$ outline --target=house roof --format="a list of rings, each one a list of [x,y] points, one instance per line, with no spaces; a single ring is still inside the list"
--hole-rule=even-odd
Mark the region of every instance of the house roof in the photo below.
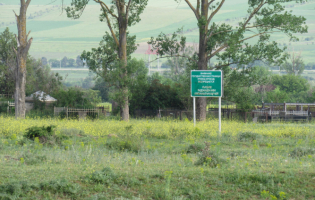
[[[42,91],[38,91],[30,95],[31,98],[36,97],[41,101],[49,102],[53,102],[58,100],[54,98]]]

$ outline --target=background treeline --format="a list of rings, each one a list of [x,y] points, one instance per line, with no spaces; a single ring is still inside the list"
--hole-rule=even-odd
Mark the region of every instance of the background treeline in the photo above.
[[[304,78],[300,75],[308,65],[304,65],[301,59],[296,59],[294,63],[288,61],[281,66],[279,74],[274,74],[269,71],[270,66],[258,61],[250,65],[244,66],[244,70],[236,70],[240,68],[233,65],[224,68],[224,99],[235,102],[239,109],[254,109],[255,105],[260,105],[262,101],[267,102],[315,102],[315,90],[308,80]],[[192,110],[192,99],[190,96],[190,71],[197,68],[195,61],[184,58],[170,58],[162,65],[170,67],[169,71],[161,73],[154,73],[148,76],[148,69],[144,61],[140,61],[135,59],[128,61],[134,70],[128,81],[128,85],[130,96],[130,114],[132,115],[136,109],[146,109],[155,110],[168,108]],[[87,108],[96,106],[102,102],[118,102],[120,97],[113,83],[109,82],[105,82],[103,77],[90,73],[81,83],[74,86],[65,83],[64,78],[57,73],[53,73],[50,69],[49,64],[45,58],[37,60],[33,58],[29,55],[27,61],[27,72],[26,97],[37,91],[43,91],[57,99],[55,106],[83,107]],[[11,47],[16,45],[16,41],[13,34],[7,28],[0,36],[0,94],[14,94],[15,77],[14,74],[16,63]],[[76,61],[65,57],[61,62],[65,65],[71,66],[78,65],[83,63],[79,56]],[[208,98],[208,103],[212,102],[215,103],[217,99]],[[295,70],[290,70],[290,64],[295,66]],[[119,113],[119,105],[113,111]],[[192,54],[188,47],[185,53]],[[44,107],[38,107],[38,109],[44,109]]]

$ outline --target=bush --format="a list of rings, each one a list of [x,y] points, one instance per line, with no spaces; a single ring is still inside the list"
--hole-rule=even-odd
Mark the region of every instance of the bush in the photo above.
[[[208,166],[213,168],[216,167],[224,162],[223,159],[219,158],[219,156],[214,152],[210,150],[210,144],[206,142],[205,143],[205,147],[199,155],[199,160],[194,164],[197,165],[203,165]]]
[[[205,147],[205,145],[204,144],[197,143],[189,145],[186,152],[189,153],[195,153],[202,152],[202,151]]]
[[[27,153],[23,154],[21,157],[20,155],[20,160],[22,160],[23,159],[25,163],[25,164],[29,165],[33,165],[41,163],[47,160],[46,156],[43,156],[35,155],[31,153]]]
[[[50,191],[54,193],[61,193],[70,195],[74,195],[78,193],[80,190],[80,186],[77,184],[70,183],[70,182],[64,179],[62,179],[57,181],[52,181],[44,183],[41,183],[39,187],[40,187],[41,191],[42,190]]]
[[[46,126],[48,127],[42,126],[44,127],[39,127],[35,126],[27,129],[24,135],[24,137],[28,138],[29,139],[33,140],[37,137],[41,140],[39,141],[44,141],[46,140],[54,134],[54,129],[55,131],[56,126],[50,125],[52,126]]]
[[[306,148],[299,147],[295,148],[292,152],[291,150],[290,156],[293,157],[298,158],[296,157],[301,157],[313,154],[315,154],[315,149],[310,148]]]
[[[251,132],[242,132],[238,134],[238,137],[237,135],[238,141],[239,141],[243,142],[256,140],[260,138],[261,136],[259,134]]]
[[[109,149],[121,151],[126,151],[138,153],[142,148],[143,144],[142,146],[139,140],[126,139],[112,138],[107,141],[106,146]]]
[[[7,113],[8,103],[1,103],[0,101],[0,113]]]
[[[82,139],[87,140],[87,137],[84,133],[85,132],[75,129],[62,129],[59,134],[55,134],[55,130],[56,126],[51,125],[51,126],[36,127],[32,127],[26,130],[26,132],[24,135],[24,139],[29,139],[35,141],[35,138],[38,138],[38,142],[42,144],[55,145],[64,145],[64,141],[68,140],[76,136],[80,137],[82,136],[86,136],[86,137],[82,137]],[[22,145],[28,141],[23,140],[19,142]]]
[[[96,171],[86,177],[90,182],[104,184],[109,185],[111,183],[115,182],[117,176],[115,174],[109,167],[105,167],[104,169],[100,171]]]

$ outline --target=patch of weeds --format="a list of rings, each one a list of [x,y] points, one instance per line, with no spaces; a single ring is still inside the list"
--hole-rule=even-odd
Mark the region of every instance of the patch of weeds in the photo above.
[[[105,167],[104,169],[100,171],[96,171],[89,175],[84,178],[90,182],[103,184],[110,185],[112,183],[114,183],[117,178],[117,176],[109,167]]]
[[[38,187],[42,190],[49,191],[55,193],[59,193],[67,195],[73,195],[71,196],[78,194],[80,190],[80,185],[76,184],[74,184],[64,179],[60,179],[62,180],[58,180],[42,183]]]
[[[315,154],[315,149],[309,148],[298,147],[296,148],[292,151],[290,152],[290,156],[295,158],[300,157],[301,157],[309,155]]]
[[[106,146],[108,149],[120,151],[126,151],[133,152],[137,153],[143,149],[143,145],[142,145],[141,141],[140,141],[136,139],[129,139],[111,138],[106,142]]]
[[[31,186],[26,182],[16,182],[14,183],[9,183],[1,185],[0,186],[0,199],[13,199],[9,196],[11,195],[13,195],[16,197],[20,197],[27,193],[31,190]]]
[[[27,165],[33,165],[41,163],[46,161],[47,159],[45,155],[42,156],[33,154],[28,152],[26,153],[25,153],[21,156],[20,157],[21,162],[23,159],[23,163],[25,163]]]
[[[108,199],[105,195],[101,194],[96,194],[92,196],[87,199],[88,200],[108,200]]]
[[[238,141],[244,142],[257,140],[261,138],[262,136],[256,133],[252,132],[242,132],[238,134],[237,137]]]
[[[161,179],[159,180],[164,180],[164,175],[160,174],[153,174],[155,175],[151,175],[150,178]]]
[[[55,130],[56,126],[50,125],[52,126],[48,126],[38,127],[36,126],[26,129],[26,131],[24,135],[24,138],[29,139],[36,142],[36,139],[38,139],[38,142],[42,144],[54,145],[56,143]],[[22,141],[21,144],[24,144],[25,142],[26,141]]]
[[[201,151],[205,148],[205,144],[199,143],[194,143],[196,144],[192,144],[188,146],[186,152],[189,153],[196,153],[203,152]]]
[[[230,153],[230,157],[233,158],[240,156],[242,156],[246,154],[245,152],[241,151],[233,151]]]
[[[220,158],[219,157],[215,152],[210,150],[210,143],[206,142],[205,143],[205,148],[201,151],[203,152],[199,153],[199,157],[198,161],[195,162],[195,165],[203,165],[208,166],[213,168],[219,166],[219,165],[224,163],[224,160]]]
[[[42,142],[53,135],[55,130],[56,126],[50,125],[52,126],[48,126],[38,127],[36,126],[26,129],[24,136],[25,137],[29,139],[33,140],[37,137],[39,138],[41,142]]]

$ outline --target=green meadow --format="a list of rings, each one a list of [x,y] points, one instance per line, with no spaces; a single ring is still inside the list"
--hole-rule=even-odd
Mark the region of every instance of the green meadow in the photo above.
[[[0,116],[0,199],[89,199],[93,200],[104,199],[151,199],[155,200],[204,199],[258,199],[265,200],[286,199],[307,200],[315,199],[315,147],[315,131],[314,123],[304,124],[288,124],[276,123],[258,124],[233,121],[223,121],[222,134],[218,136],[216,119],[198,123],[195,128],[191,121],[161,120],[132,120],[128,123],[120,121],[107,119],[89,120],[80,121],[76,120],[30,118],[18,121],[10,117]]]

